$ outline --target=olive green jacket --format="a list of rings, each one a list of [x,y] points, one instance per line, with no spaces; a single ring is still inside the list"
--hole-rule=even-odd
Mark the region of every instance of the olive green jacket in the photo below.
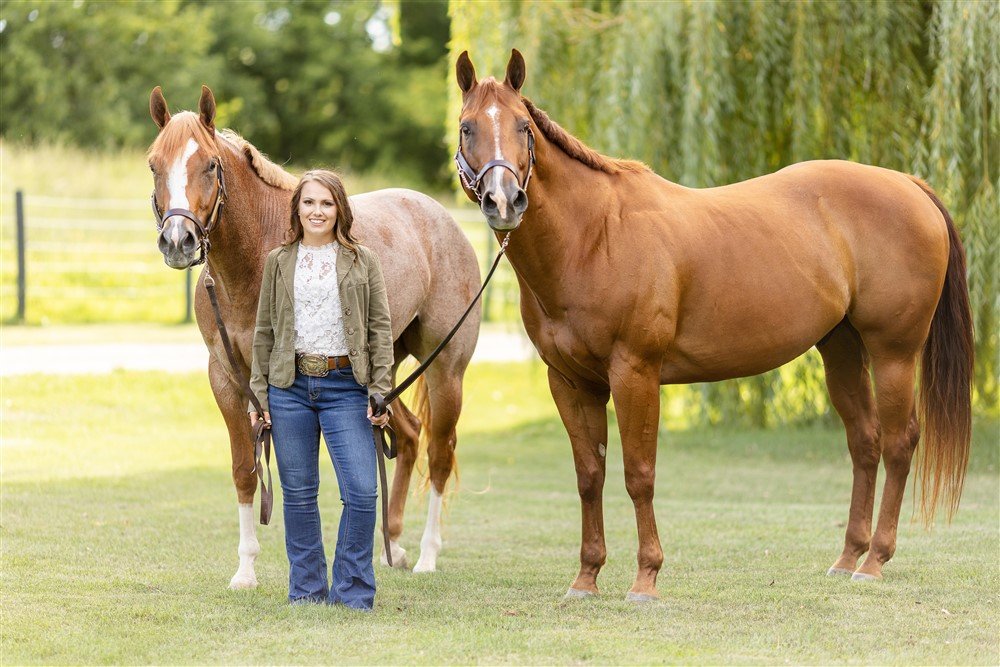
[[[368,387],[369,396],[375,393],[387,394],[391,388],[391,370],[393,363],[393,343],[387,294],[378,256],[369,249],[359,245],[356,253],[343,246],[338,246],[337,269],[338,283],[345,333],[354,376],[357,382]],[[294,275],[299,243],[281,246],[270,252],[264,266],[253,345],[253,356],[250,385],[264,409],[268,410],[267,392],[268,384],[283,388],[291,386],[295,378]]]

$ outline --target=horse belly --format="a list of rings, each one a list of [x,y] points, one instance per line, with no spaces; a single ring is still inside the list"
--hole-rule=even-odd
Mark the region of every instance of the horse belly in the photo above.
[[[788,362],[806,352],[842,321],[849,307],[849,286],[840,271],[819,269],[823,264],[816,263],[817,269],[810,279],[804,279],[801,270],[764,269],[755,267],[727,274],[741,276],[740,284],[725,286],[720,284],[698,296],[687,298],[678,310],[678,326],[661,368],[661,382],[666,384],[719,380],[752,375],[768,371]]]

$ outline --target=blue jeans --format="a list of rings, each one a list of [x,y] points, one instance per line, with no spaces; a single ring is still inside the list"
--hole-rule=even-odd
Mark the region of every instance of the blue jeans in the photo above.
[[[274,448],[283,495],[286,547],[290,566],[289,583],[289,601],[308,600],[340,604],[359,609],[372,609],[375,592],[373,549],[377,497],[376,454],[371,425],[367,418],[367,389],[356,382],[350,368],[329,371],[327,377],[312,377],[297,373],[293,385],[286,389],[270,386],[268,391]],[[317,499],[319,486],[319,438],[321,430],[334,466],[344,507],[340,522],[332,571],[332,586],[328,586],[326,561]]]

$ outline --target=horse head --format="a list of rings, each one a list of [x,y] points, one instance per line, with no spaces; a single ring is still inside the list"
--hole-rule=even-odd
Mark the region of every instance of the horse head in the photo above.
[[[534,137],[528,110],[521,98],[520,92],[525,76],[525,62],[518,50],[512,50],[503,84],[490,77],[477,82],[475,70],[467,51],[462,53],[456,65],[457,81],[462,92],[462,106],[458,149],[455,157],[463,187],[470,199],[477,201],[491,228],[497,231],[510,231],[518,226],[528,205],[527,187],[534,159]]]
[[[220,216],[225,194],[222,163],[215,132],[216,105],[212,90],[203,85],[198,114],[183,111],[171,117],[161,89],[158,85],[150,95],[150,113],[160,132],[148,151],[149,164],[154,180],[152,204],[159,234],[157,244],[167,266],[182,269],[204,262],[209,248],[209,234]]]

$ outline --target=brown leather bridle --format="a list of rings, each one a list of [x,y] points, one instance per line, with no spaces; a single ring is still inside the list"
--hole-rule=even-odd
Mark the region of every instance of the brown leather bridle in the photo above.
[[[532,169],[535,162],[535,141],[533,133],[530,127],[526,127],[529,157],[528,167],[522,184],[520,175],[515,165],[505,160],[497,159],[487,162],[478,172],[469,164],[462,151],[462,134],[460,129],[457,149],[454,158],[460,179],[464,187],[474,193],[480,202],[484,199],[480,189],[482,180],[491,169],[499,166],[511,172],[514,176],[522,190],[526,191],[532,173]]]
[[[215,171],[217,178],[217,194],[214,206],[207,220],[207,224],[203,224],[196,214],[191,210],[183,208],[173,208],[166,211],[161,215],[157,200],[155,186],[151,195],[151,204],[158,232],[162,233],[165,220],[175,216],[183,217],[189,220],[194,224],[198,234],[199,256],[190,266],[196,266],[204,263],[211,246],[209,236],[220,218],[226,197],[223,162],[219,156],[211,158],[211,163],[215,165]]]

